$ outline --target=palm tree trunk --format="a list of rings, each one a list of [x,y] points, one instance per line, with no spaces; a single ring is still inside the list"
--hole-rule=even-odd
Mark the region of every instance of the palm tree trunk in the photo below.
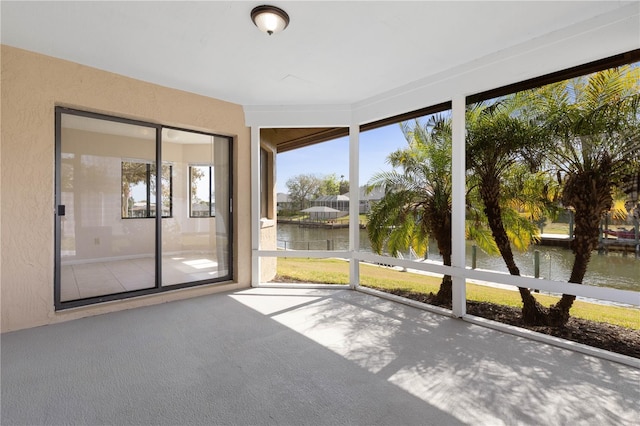
[[[122,185],[122,194],[121,213],[121,217],[124,218],[129,216],[128,213],[128,209],[130,193],[130,187],[128,183],[123,182]]]
[[[448,211],[446,216],[437,222],[440,224],[432,223],[432,226],[436,225],[438,227],[433,227],[435,236],[439,251],[443,258],[443,264],[446,266],[451,266],[452,249],[451,232],[451,225],[450,214]],[[451,276],[445,275],[442,280],[438,293],[436,295],[434,303],[450,307],[452,302],[452,281]]]
[[[606,185],[599,187],[595,181],[590,181],[592,185],[584,184],[578,186],[576,191],[571,191],[575,188],[574,182],[583,182],[585,177],[576,177],[574,181],[568,184],[565,191],[572,192],[567,198],[570,196],[575,209],[575,237],[572,243],[572,249],[574,253],[574,261],[569,281],[571,283],[581,284],[585,276],[592,252],[598,245],[599,228],[601,215],[610,208],[611,203],[610,198],[605,195],[609,193]],[[560,327],[566,324],[570,316],[569,312],[576,297],[572,295],[563,294],[559,302],[550,308],[549,317],[549,325]],[[585,190],[591,186],[592,190]]]
[[[519,276],[520,272],[515,262],[509,240],[502,221],[502,217],[501,208],[499,202],[500,184],[499,179],[495,176],[483,176],[479,189],[483,201],[485,205],[484,211],[487,217],[492,234],[504,261],[511,275]],[[523,304],[522,315],[524,323],[528,325],[547,325],[547,314],[544,307],[538,303],[531,293],[528,288],[518,287]]]
[[[452,280],[450,275],[444,275],[439,290],[435,298],[435,303],[440,304],[447,306],[451,306],[452,300]],[[451,266],[451,251],[447,254],[441,252],[443,259],[443,264],[447,266]]]
[[[489,226],[492,232],[492,234],[510,274],[519,276],[520,272],[515,262],[513,254],[509,240],[502,221],[502,215],[501,208],[499,201],[500,184],[498,179],[494,176],[487,176],[482,179],[479,189],[480,194],[485,206],[484,211],[487,217]]]

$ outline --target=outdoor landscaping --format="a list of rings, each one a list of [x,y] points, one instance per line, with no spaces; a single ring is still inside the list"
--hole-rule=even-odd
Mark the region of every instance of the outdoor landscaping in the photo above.
[[[640,248],[640,69],[637,63],[611,68],[578,77],[491,98],[479,98],[467,104],[465,123],[465,204],[456,198],[457,210],[465,209],[464,226],[466,241],[472,245],[473,263],[477,252],[497,259],[511,276],[540,276],[540,250],[534,255],[535,273],[525,272],[531,262],[518,255],[539,242],[559,247],[565,259],[562,275],[551,278],[551,254],[547,252],[547,280],[640,290],[637,265]],[[453,127],[450,107],[444,106],[438,112],[398,123],[407,144],[386,155],[386,162],[392,168],[375,173],[368,180],[361,195],[366,203],[366,243],[375,254],[396,257],[426,258],[431,241],[443,264],[450,266],[452,257],[453,165]],[[522,286],[514,291],[468,284],[468,312],[485,317],[640,357],[640,309],[587,303],[570,294],[544,295]],[[451,306],[453,280],[448,276],[436,277],[392,271],[362,264],[359,284],[439,306]],[[278,280],[326,283],[348,283],[349,272],[343,264],[321,263],[329,260],[307,260],[289,268],[289,260],[279,259]],[[312,199],[309,194],[325,194],[330,187],[348,202],[349,198],[342,195],[348,183],[333,176],[313,184],[312,174],[287,181],[293,203],[301,212]],[[629,260],[626,284],[614,265],[623,263],[612,256],[596,275],[594,253],[622,252],[619,257]],[[308,240],[306,250],[335,250],[338,245],[327,236],[316,235]],[[334,203],[328,214],[343,216],[347,213]],[[283,238],[284,250],[300,248]]]
[[[467,313],[482,317],[552,335],[634,357],[640,358],[640,309],[577,301],[572,308],[572,317],[563,328],[543,326],[526,326],[522,321],[520,312],[522,303],[518,292],[474,284],[467,284]],[[408,272],[403,272],[396,269],[366,264],[360,264],[360,285],[376,289],[429,304],[433,304],[434,294],[440,286],[441,278]],[[274,281],[293,283],[349,284],[348,263],[341,259],[278,258],[278,274]],[[556,302],[560,297],[534,293],[534,297],[542,303],[548,305]]]

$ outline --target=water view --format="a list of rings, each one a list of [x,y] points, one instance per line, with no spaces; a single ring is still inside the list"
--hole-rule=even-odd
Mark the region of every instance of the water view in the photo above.
[[[604,255],[593,253],[583,284],[629,290],[640,291],[640,259],[636,259],[633,254],[625,256],[615,253]],[[313,228],[301,227],[294,224],[278,224],[278,247],[282,249],[295,250],[348,250],[348,228],[335,229]],[[533,246],[525,253],[514,252],[515,260],[523,275],[534,276],[534,251],[538,250],[540,254],[540,277],[557,281],[566,281],[569,276],[573,261],[573,255],[570,250],[556,247],[538,246]],[[501,257],[497,256],[489,256],[477,249],[476,268],[497,271],[508,272]],[[360,251],[372,251],[366,229],[360,229]],[[428,259],[436,261],[442,261],[435,244],[430,244]],[[467,266],[471,266],[471,243],[467,243],[466,262]],[[409,254],[405,253],[405,258],[409,258]]]

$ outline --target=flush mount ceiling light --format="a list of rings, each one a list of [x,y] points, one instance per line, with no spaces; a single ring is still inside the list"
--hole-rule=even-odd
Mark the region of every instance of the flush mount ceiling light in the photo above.
[[[270,35],[284,30],[288,25],[290,20],[288,14],[281,9],[274,6],[262,5],[254,8],[251,12],[251,18],[255,25],[262,31]]]

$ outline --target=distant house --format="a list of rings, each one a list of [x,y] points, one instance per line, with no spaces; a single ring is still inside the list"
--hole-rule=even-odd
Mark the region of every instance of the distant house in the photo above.
[[[347,212],[342,211],[326,206],[314,206],[300,211],[309,215],[309,219],[313,220],[317,220],[336,219],[347,214]]]
[[[215,202],[211,208],[207,202],[199,203],[201,202],[195,202],[197,203],[192,203],[191,208],[190,217],[215,217]]]
[[[384,196],[384,191],[379,188],[375,188],[368,194],[365,187],[361,185],[359,192],[360,201],[359,206],[359,213],[363,214],[369,212],[372,206]],[[348,197],[349,193],[343,195]]]
[[[293,208],[291,198],[289,194],[283,193],[277,193],[277,211],[287,210],[291,210]]]
[[[312,201],[312,205],[318,207],[329,207],[345,213],[349,211],[350,199],[349,193],[341,195],[331,195],[321,196]],[[359,194],[360,198],[359,209],[359,213],[367,213],[376,202],[384,196],[384,191],[378,188],[373,189],[369,194],[364,186],[360,188]]]
[[[336,210],[344,212],[349,212],[349,197],[345,195],[325,195],[318,198],[312,202],[312,206],[325,207],[329,207]]]

